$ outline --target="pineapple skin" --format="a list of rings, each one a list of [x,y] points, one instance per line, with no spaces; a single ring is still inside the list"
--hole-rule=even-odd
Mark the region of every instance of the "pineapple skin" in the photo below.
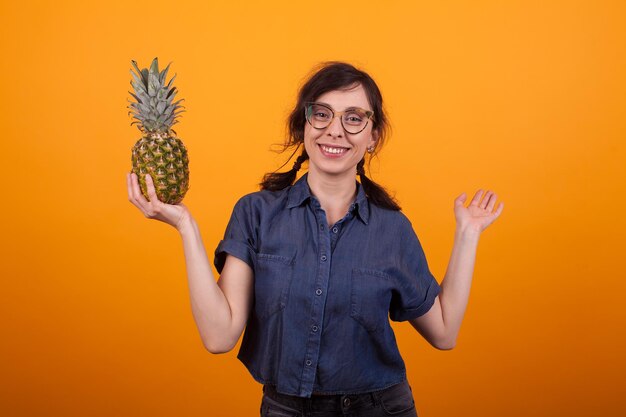
[[[177,204],[181,202],[189,188],[189,162],[187,150],[181,140],[173,135],[152,134],[142,137],[133,145],[131,158],[132,170],[138,177],[141,190],[145,198],[149,200],[145,175],[148,174],[152,177],[158,199],[162,202],[169,204]]]

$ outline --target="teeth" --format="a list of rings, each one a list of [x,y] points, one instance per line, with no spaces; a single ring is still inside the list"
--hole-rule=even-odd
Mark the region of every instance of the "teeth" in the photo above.
[[[344,148],[333,148],[325,146],[322,145],[321,147],[325,152],[335,154],[339,154],[344,152],[347,150]]]

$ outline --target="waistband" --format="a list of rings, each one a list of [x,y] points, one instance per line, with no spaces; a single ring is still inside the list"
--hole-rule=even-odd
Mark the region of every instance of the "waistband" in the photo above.
[[[286,408],[291,408],[294,412],[331,411],[345,413],[378,404],[381,393],[398,391],[409,390],[408,381],[404,381],[381,390],[358,394],[337,394],[333,395],[321,394],[314,394],[309,398],[301,397],[278,393],[274,385],[266,384],[263,387],[264,396],[263,401]]]

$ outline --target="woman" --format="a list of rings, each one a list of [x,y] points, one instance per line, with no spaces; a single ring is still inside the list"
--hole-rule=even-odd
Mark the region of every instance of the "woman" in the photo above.
[[[216,249],[214,263],[221,277],[215,282],[197,225],[185,205],[167,205],[157,200],[151,178],[147,176],[150,200],[143,199],[135,174],[127,176],[129,199],[149,218],[160,220],[177,228],[183,240],[193,314],[205,347],[212,353],[230,352],[246,328],[238,356],[256,380],[264,385],[260,416],[330,416],[350,414],[356,416],[417,416],[415,404],[389,320],[408,321],[435,349],[453,349],[467,304],[479,235],[503,210],[502,202],[494,213],[495,193],[478,191],[467,208],[465,193],[454,200],[456,227],[454,245],[445,278],[440,286],[428,269],[424,253],[408,219],[385,190],[367,178],[364,171],[366,156],[375,154],[384,142],[387,125],[380,91],[370,76],[346,63],[332,62],[324,64],[302,87],[289,121],[290,135],[284,149],[304,147],[290,172],[265,174],[260,191],[243,196],[235,206],[224,237]],[[302,163],[308,159],[308,172],[294,183]]]

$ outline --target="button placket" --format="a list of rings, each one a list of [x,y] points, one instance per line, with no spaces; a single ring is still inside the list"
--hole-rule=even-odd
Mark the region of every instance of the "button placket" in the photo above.
[[[312,392],[315,379],[317,364],[319,359],[321,340],[321,324],[324,319],[325,291],[328,286],[330,272],[331,244],[331,237],[337,237],[331,233],[326,222],[326,215],[319,205],[316,200],[312,200],[313,212],[317,224],[319,228],[317,246],[318,261],[316,279],[314,285],[315,296],[313,296],[311,313],[310,317],[311,323],[304,358],[304,368],[302,374],[302,381],[300,390],[301,394],[306,395]]]

